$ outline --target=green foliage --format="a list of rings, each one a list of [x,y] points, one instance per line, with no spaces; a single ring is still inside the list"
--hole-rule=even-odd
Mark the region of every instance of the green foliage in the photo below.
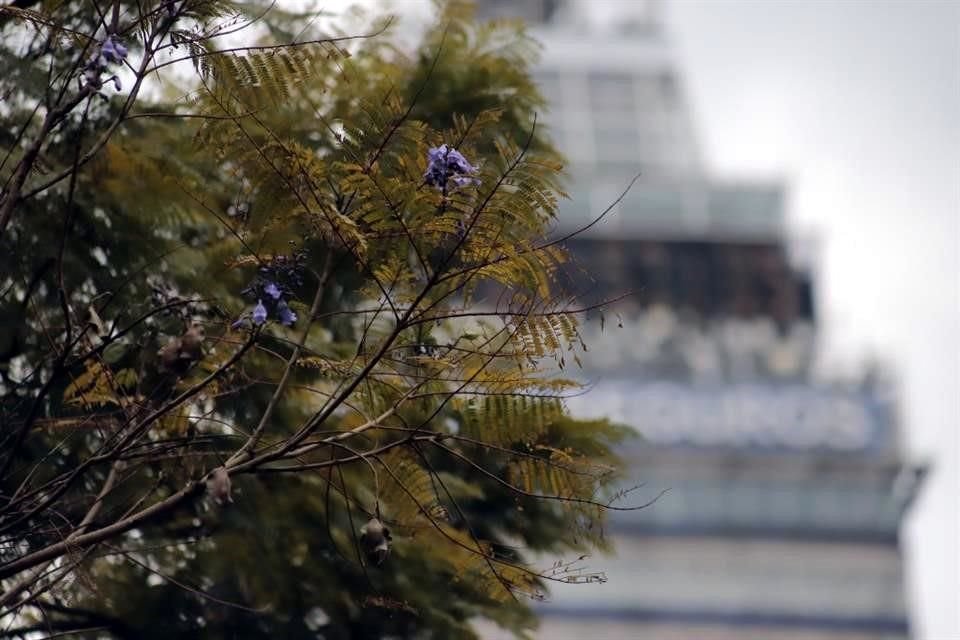
[[[450,3],[414,53],[404,51],[387,31],[357,42],[315,37],[295,13],[265,13],[269,35],[255,48],[220,50],[207,35],[260,7],[189,1],[176,21],[166,21],[160,2],[126,36],[132,48],[147,31],[190,55],[197,76],[183,100],[89,100],[81,117],[64,122],[42,154],[47,174],[71,176],[45,188],[44,172],[32,174],[3,243],[0,314],[12,329],[0,347],[3,422],[30,427],[0,485],[6,499],[0,571],[27,554],[8,545],[16,538],[32,552],[156,508],[117,535],[75,550],[76,575],[15,613],[20,621],[95,622],[115,637],[470,638],[470,619],[485,616],[521,635],[536,625],[528,600],[541,597],[549,581],[576,575],[535,567],[532,554],[604,550],[603,516],[624,430],[604,421],[584,422],[568,417],[562,397],[578,385],[556,374],[581,345],[575,313],[555,282],[566,251],[547,239],[562,191],[562,162],[534,122],[542,101],[527,71],[535,46],[516,22],[473,23],[468,4]],[[257,301],[242,292],[261,270],[285,264],[303,255],[302,281],[290,281],[287,296],[299,319],[295,326],[235,324]],[[0,35],[20,32],[26,19],[43,33],[92,33],[97,20],[79,4],[42,5],[0,28]],[[20,65],[12,82],[23,95],[0,128],[5,145],[18,148],[16,124],[39,136],[30,108],[46,88],[38,63]],[[439,188],[425,184],[428,150],[445,142],[478,165],[477,184]],[[360,527],[375,516],[394,532],[390,559],[378,566],[363,555]],[[194,324],[205,327],[204,347],[180,370],[164,359]],[[203,494],[203,482],[221,465],[232,472],[233,504],[220,507]],[[36,41],[26,48],[68,69],[72,52]],[[83,165],[76,159],[106,132],[110,134]],[[299,34],[297,46],[273,46],[284,35]],[[139,5],[122,3],[125,18],[138,15]],[[15,148],[8,168],[24,156]]]

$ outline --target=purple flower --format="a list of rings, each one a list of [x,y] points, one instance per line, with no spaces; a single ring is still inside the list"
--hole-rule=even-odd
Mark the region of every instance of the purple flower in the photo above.
[[[445,160],[448,151],[448,147],[445,143],[437,147],[433,147],[428,150],[428,160],[431,165]]]
[[[466,174],[475,172],[476,170],[465,158],[460,152],[454,149],[450,149],[447,153],[446,160],[448,169],[456,173]]]
[[[107,63],[120,63],[126,58],[128,51],[126,47],[114,38],[112,34],[107,36],[96,52],[85,65],[83,76],[87,86],[99,91],[105,82],[100,76],[107,70]],[[120,91],[122,87],[119,77],[115,75],[105,80],[112,81],[116,90]]]
[[[108,63],[117,63],[121,62],[126,58],[128,51],[126,47],[119,42],[114,40],[113,35],[108,35],[101,46],[100,50],[100,54]]]
[[[267,311],[261,300],[258,300],[258,302],[254,309],[252,313],[252,320],[255,325],[263,325],[267,318]]]
[[[297,320],[297,315],[287,304],[285,300],[281,300],[277,307],[280,323],[288,327],[293,325]]]
[[[264,292],[275,300],[278,300],[282,296],[282,292],[278,286],[273,282],[268,282],[264,288]]]
[[[431,185],[442,188],[446,186],[448,180],[452,177],[455,185],[461,187],[473,183],[479,184],[479,180],[470,176],[478,170],[470,164],[460,152],[443,144],[438,147],[434,147],[428,150],[428,166],[424,176],[426,182]]]

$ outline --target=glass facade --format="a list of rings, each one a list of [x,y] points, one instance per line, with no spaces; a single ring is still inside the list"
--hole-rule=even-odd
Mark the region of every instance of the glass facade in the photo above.
[[[659,174],[694,173],[700,170],[698,155],[688,121],[683,116],[683,101],[675,79],[670,71],[635,73],[625,70],[593,70],[571,71],[545,67],[534,75],[550,105],[549,120],[558,146],[571,157],[578,169],[597,175],[631,175],[643,170]]]

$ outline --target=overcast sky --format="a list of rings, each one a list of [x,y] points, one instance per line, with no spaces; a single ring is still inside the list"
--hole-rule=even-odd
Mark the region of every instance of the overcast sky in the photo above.
[[[788,181],[790,222],[797,231],[819,238],[819,308],[825,331],[824,353],[833,366],[844,368],[874,354],[896,367],[902,393],[905,440],[910,455],[935,466],[907,527],[908,575],[919,639],[960,639],[960,491],[958,422],[960,417],[960,109],[960,1],[675,0],[666,5],[666,19],[674,39],[707,162],[721,176],[774,176]]]

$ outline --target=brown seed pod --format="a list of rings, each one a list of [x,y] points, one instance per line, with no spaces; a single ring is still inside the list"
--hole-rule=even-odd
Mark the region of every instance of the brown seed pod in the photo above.
[[[390,543],[392,539],[389,529],[378,519],[374,517],[369,520],[360,530],[360,540],[363,551],[369,562],[377,566],[381,565],[387,558],[390,552]]]
[[[233,503],[231,492],[231,482],[229,474],[225,468],[221,466],[213,470],[207,481],[207,492],[219,506],[223,506],[228,503]]]
[[[182,336],[173,338],[158,353],[160,361],[160,367],[162,371],[183,374],[194,364],[203,357],[202,347],[205,337],[203,325],[193,324]]]

